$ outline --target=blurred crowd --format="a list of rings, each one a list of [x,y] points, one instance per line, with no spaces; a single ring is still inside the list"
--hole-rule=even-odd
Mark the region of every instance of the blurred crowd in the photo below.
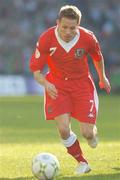
[[[62,5],[69,4],[76,5],[81,10],[82,14],[82,20],[81,25],[89,29],[94,32],[100,42],[101,47],[103,52],[108,73],[116,71],[120,71],[120,39],[119,41],[120,33],[120,0],[91,0],[93,1],[87,0],[1,0],[0,3],[0,74],[19,74],[28,75],[30,74],[28,66],[28,62],[32,52],[33,52],[35,45],[39,35],[47,28],[56,24],[56,20],[59,9]]]

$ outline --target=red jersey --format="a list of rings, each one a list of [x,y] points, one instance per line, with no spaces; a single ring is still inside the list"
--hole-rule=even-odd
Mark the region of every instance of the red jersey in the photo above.
[[[30,67],[31,71],[43,70],[44,67],[47,63],[50,73],[51,73],[53,77],[57,77],[63,79],[67,78],[69,79],[73,79],[80,78],[86,76],[88,76],[89,72],[89,70],[87,60],[87,56],[89,55],[92,57],[93,61],[100,61],[102,58],[102,56],[99,44],[94,34],[90,31],[80,26],[75,37],[69,42],[65,42],[60,38],[57,30],[57,26],[56,26],[49,29],[40,36],[38,41],[36,45],[36,49],[31,58],[30,63]]]

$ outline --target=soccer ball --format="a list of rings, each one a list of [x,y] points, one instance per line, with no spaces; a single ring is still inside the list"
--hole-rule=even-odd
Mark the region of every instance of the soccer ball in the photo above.
[[[55,176],[57,176],[60,168],[59,162],[55,155],[52,155],[54,154],[43,152],[45,153],[41,153],[35,156],[32,161],[32,171],[35,177],[40,180],[49,180],[54,179]]]

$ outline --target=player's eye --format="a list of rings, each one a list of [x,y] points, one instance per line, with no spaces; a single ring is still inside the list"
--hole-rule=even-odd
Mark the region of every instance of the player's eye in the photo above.
[[[69,29],[74,30],[75,30],[75,27],[72,27]]]
[[[63,29],[67,29],[68,27],[67,26],[63,26]]]

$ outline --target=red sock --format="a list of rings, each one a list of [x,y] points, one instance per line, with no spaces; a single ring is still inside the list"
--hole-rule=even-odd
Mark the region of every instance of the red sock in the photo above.
[[[82,162],[80,161],[85,162],[87,163],[87,161],[84,157],[82,151],[80,147],[79,142],[77,139],[74,144],[72,146],[68,147],[67,148],[67,152],[71,155],[79,162]]]

